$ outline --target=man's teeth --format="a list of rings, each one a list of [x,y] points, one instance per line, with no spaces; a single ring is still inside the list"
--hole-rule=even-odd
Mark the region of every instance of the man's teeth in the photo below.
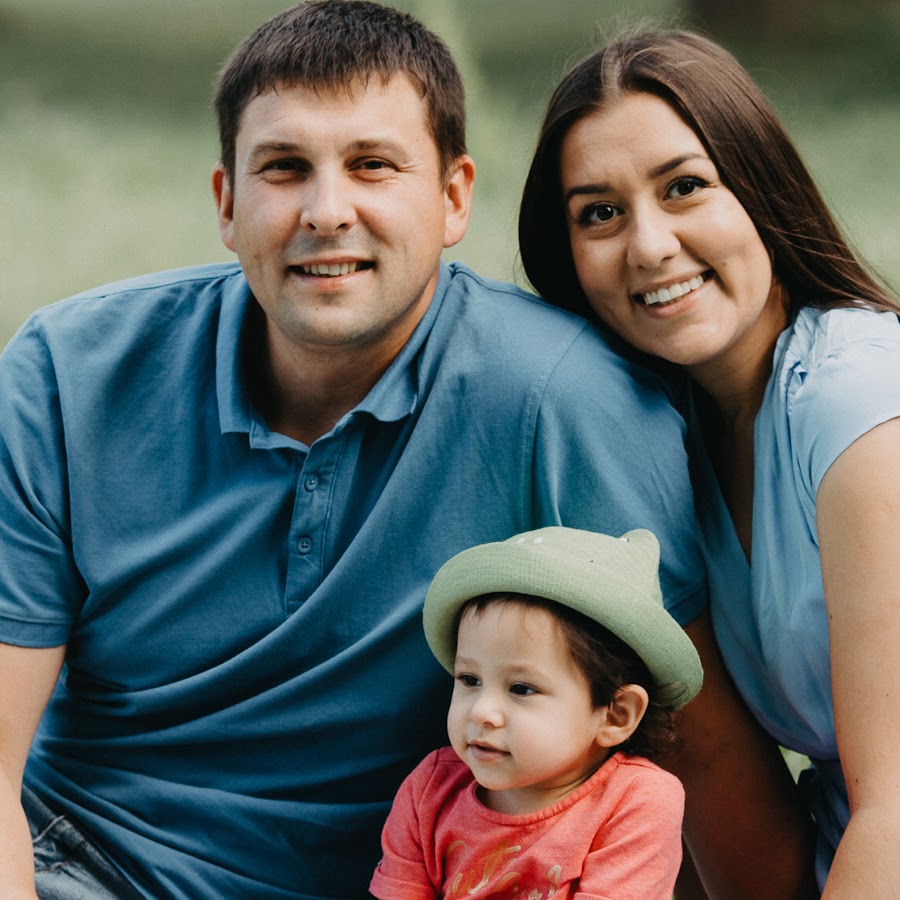
[[[655,291],[650,292],[643,294],[643,302],[647,305],[652,305],[669,302],[678,298],[700,287],[704,281],[703,277],[698,275],[685,282],[680,283]]]
[[[309,275],[334,277],[348,274],[357,271],[360,267],[360,263],[342,263],[340,264],[332,264],[304,265],[300,267],[303,273]]]

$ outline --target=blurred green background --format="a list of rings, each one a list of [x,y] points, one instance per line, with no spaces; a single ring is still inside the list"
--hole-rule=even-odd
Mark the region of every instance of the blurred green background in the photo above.
[[[231,256],[219,243],[208,178],[218,153],[208,95],[218,66],[236,42],[267,17],[291,4],[279,0],[0,0],[0,279],[0,348],[32,309],[93,285],[134,274]],[[449,42],[463,69],[470,97],[470,148],[479,166],[475,213],[468,237],[448,255],[463,258],[482,273],[525,282],[516,261],[515,221],[518,198],[543,106],[557,78],[594,43],[647,15],[666,25],[700,24],[734,51],[763,86],[787,124],[855,245],[894,284],[900,283],[900,217],[897,213],[900,173],[900,4],[892,0],[692,0],[691,6],[665,0],[396,0],[395,5],[419,16]]]

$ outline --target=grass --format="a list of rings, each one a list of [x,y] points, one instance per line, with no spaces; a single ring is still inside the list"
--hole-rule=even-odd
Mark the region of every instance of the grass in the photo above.
[[[235,42],[266,17],[289,4],[280,0],[189,0],[0,0],[0,150],[6,171],[0,189],[0,266],[5,294],[0,313],[0,348],[32,309],[95,284],[147,271],[230,257],[218,238],[208,179],[217,151],[208,97],[216,69]],[[479,167],[476,206],[468,237],[451,252],[485,274],[516,278],[515,218],[519,195],[543,105],[555,80],[605,30],[614,29],[620,5],[612,0],[566,0],[566,16],[545,0],[406,0],[397,3],[418,15],[448,40],[464,69],[470,98],[470,147]],[[767,89],[856,245],[890,279],[900,284],[900,220],[892,204],[900,178],[900,102],[894,80],[900,58],[900,18],[885,11],[883,18],[833,28],[838,38],[798,45],[734,48]],[[668,0],[639,0],[631,6],[631,18],[648,14],[682,22],[687,16]]]

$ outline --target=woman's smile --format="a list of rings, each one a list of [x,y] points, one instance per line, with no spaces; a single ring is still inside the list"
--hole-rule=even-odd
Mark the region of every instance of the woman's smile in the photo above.
[[[750,217],[721,179],[701,140],[666,101],[650,94],[630,93],[612,105],[577,121],[562,143],[561,176],[574,264],[583,290],[596,315],[625,340],[644,351],[682,365],[702,368],[711,363],[716,373],[735,348],[739,356],[769,350],[772,333],[782,330],[787,321],[774,280],[770,257]]]

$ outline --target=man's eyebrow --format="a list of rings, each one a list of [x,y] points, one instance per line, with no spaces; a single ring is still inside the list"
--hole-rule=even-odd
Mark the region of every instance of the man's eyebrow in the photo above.
[[[301,149],[295,144],[290,142],[274,141],[258,143],[252,148],[247,161],[252,165],[258,161],[269,156],[277,154],[297,154]]]
[[[406,146],[389,137],[360,138],[342,148],[342,152],[349,153],[387,152],[399,157],[405,157],[409,155],[409,151]],[[274,155],[285,154],[296,156],[305,156],[305,151],[301,146],[291,141],[272,140],[261,142],[253,146],[248,156],[248,163],[252,167],[262,160]]]
[[[677,169],[685,163],[694,160],[709,161],[709,157],[704,154],[696,153],[686,153],[673,158],[651,169],[647,174],[652,178],[657,178]],[[576,186],[567,191],[565,196],[566,202],[576,196],[608,193],[611,189],[610,185],[603,183],[590,183]]]
[[[376,136],[371,138],[362,138],[350,143],[346,149],[347,153],[386,153],[397,159],[405,159],[410,157],[411,151],[408,145],[388,136],[380,137]]]

